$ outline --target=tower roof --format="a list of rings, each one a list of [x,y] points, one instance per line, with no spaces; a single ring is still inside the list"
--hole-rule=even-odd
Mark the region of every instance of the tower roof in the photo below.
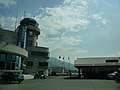
[[[19,24],[27,24],[31,23],[36,24],[37,23],[38,25],[37,21],[32,18],[25,18],[19,22],[21,23]]]

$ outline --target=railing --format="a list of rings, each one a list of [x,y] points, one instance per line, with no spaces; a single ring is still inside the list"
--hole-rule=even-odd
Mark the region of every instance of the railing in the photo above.
[[[32,28],[32,30],[36,30],[38,33],[39,35],[40,33],[40,29],[31,25],[27,25],[27,28],[31,30]]]

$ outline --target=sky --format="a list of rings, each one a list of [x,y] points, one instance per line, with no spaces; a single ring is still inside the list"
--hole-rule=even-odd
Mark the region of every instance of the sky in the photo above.
[[[41,29],[41,33],[39,36],[38,40],[39,46],[45,47],[49,47],[50,55],[50,57],[54,57],[58,58],[59,56],[64,57],[64,60],[68,61],[69,56],[72,64],[76,58],[90,57],[113,56],[120,56],[120,40],[119,42],[120,36],[120,0],[0,0],[0,23],[2,27],[3,28],[14,31],[15,30],[15,26],[16,14],[17,16],[17,25],[18,27],[20,20],[21,20],[25,17],[28,18],[26,17],[34,18],[39,24],[39,28]],[[17,14],[17,10],[18,12],[18,16]]]

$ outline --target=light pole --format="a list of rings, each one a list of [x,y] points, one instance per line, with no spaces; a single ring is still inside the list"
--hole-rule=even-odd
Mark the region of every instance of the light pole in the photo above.
[[[70,57],[68,57],[69,63],[69,74],[71,78],[71,73],[70,62]]]

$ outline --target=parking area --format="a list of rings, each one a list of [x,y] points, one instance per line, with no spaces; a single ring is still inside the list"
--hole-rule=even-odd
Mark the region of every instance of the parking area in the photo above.
[[[120,90],[120,83],[117,83],[113,80],[105,80],[89,79],[64,79],[64,77],[60,77],[61,76],[57,77],[50,77],[47,79],[37,79],[29,80],[25,80],[20,84],[0,84],[0,90]]]

